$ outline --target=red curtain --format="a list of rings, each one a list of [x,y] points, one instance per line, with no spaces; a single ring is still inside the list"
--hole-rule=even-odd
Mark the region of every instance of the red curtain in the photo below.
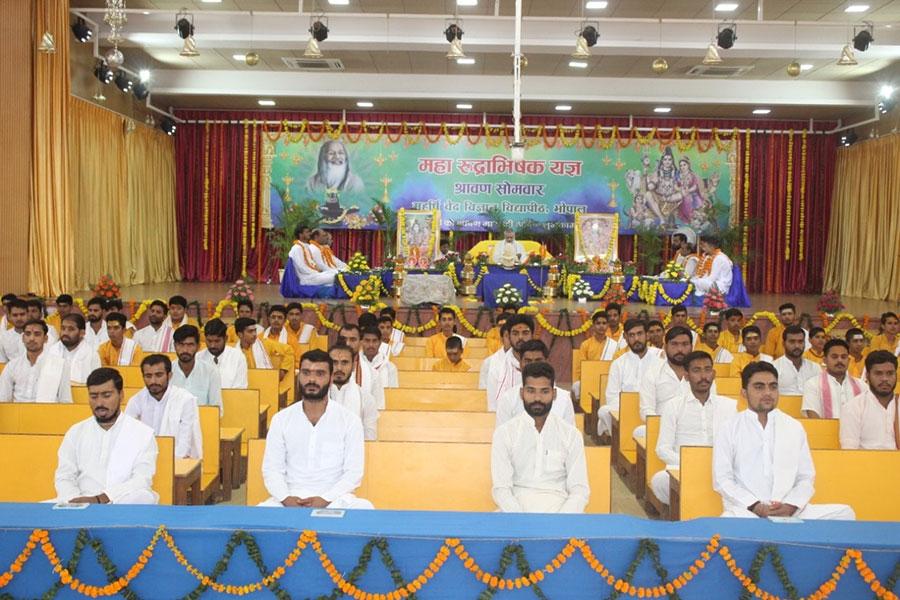
[[[233,281],[246,273],[258,280],[272,279],[279,264],[259,227],[260,143],[261,125],[254,129],[252,121],[292,120],[329,121],[334,128],[344,116],[339,112],[297,113],[278,111],[179,111],[178,116],[189,121],[180,126],[176,135],[179,251],[183,278],[193,281]],[[722,140],[731,140],[733,128],[752,129],[750,149],[749,192],[746,196],[748,217],[762,220],[761,224],[752,229],[748,240],[751,255],[746,284],[751,292],[806,293],[821,290],[825,239],[820,233],[828,228],[836,141],[833,135],[807,134],[805,169],[801,169],[804,145],[801,132],[810,125],[806,122],[652,119],[634,119],[634,127],[718,128]],[[366,255],[371,266],[380,265],[384,253],[381,231],[334,230],[334,248],[338,255],[347,258],[357,251]],[[448,123],[447,133],[454,135],[453,123],[481,124],[482,114],[453,114],[347,113],[347,121],[403,123]],[[629,126],[625,117],[546,116],[530,115],[523,118],[524,125]],[[738,178],[734,202],[739,220],[744,217],[744,133],[740,136]],[[455,236],[455,250],[463,252],[488,235],[483,233],[461,233]],[[630,261],[634,253],[634,236],[624,235],[619,238],[619,256]],[[789,129],[794,129],[791,174],[792,187],[788,203],[787,169]],[[493,115],[488,120],[492,123],[510,123],[508,115]],[[834,126],[825,122],[814,124],[819,132]],[[392,135],[402,132],[400,124],[386,128]],[[556,131],[545,131],[546,142],[552,142]],[[660,132],[659,137],[666,140],[673,134]],[[429,126],[432,136],[442,128]],[[711,134],[701,134],[701,140],[708,141]],[[556,255],[564,248],[548,248]],[[194,120],[216,121],[209,123],[190,123]],[[790,225],[786,220],[790,203]],[[785,133],[765,133],[774,129]]]

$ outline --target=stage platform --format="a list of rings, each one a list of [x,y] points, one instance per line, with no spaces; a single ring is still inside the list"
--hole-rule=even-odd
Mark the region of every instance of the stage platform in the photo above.
[[[16,598],[41,596],[63,578],[57,598],[80,598],[94,594],[133,598],[219,597],[246,593],[250,598],[307,598],[349,592],[347,597],[388,598],[355,593],[388,594],[400,588],[421,598],[489,598],[492,584],[502,598],[612,598],[616,587],[640,597],[667,597],[666,583],[683,599],[739,598],[745,586],[785,597],[807,596],[834,582],[833,598],[873,598],[873,587],[895,584],[900,556],[900,523],[831,522],[777,523],[762,520],[708,519],[677,523],[657,522],[622,516],[549,515],[348,511],[341,516],[315,517],[308,510],[223,507],[155,507],[91,506],[83,510],[55,510],[49,505],[7,504],[0,507],[0,565],[17,564],[0,592]],[[34,546],[24,563],[20,555],[31,537]],[[71,572],[54,574],[55,563],[70,567]]]

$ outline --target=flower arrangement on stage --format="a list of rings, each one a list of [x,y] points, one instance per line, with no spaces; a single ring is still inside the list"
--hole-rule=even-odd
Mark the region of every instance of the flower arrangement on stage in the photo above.
[[[833,315],[844,309],[845,307],[841,300],[840,296],[836,290],[826,290],[818,300],[816,308],[817,312]]]
[[[500,307],[517,307],[523,305],[523,299],[521,294],[518,289],[517,289],[508,283],[503,285],[495,291],[494,295],[495,303]]]
[[[711,289],[707,293],[704,298],[703,305],[711,318],[717,316],[719,312],[727,308],[724,296],[714,284]]]
[[[121,293],[119,285],[114,281],[111,275],[107,274],[100,277],[96,284],[92,285],[92,291],[96,297],[100,297],[106,299],[119,298]]]
[[[660,277],[660,278],[665,280],[680,281],[684,279],[684,267],[675,263],[675,261],[669,261],[666,265],[664,270]]]
[[[364,255],[359,252],[355,252],[347,264],[349,272],[354,273],[365,273],[371,270]]]
[[[350,300],[362,306],[368,306],[378,301],[380,295],[382,284],[380,279],[377,275],[372,275],[362,281],[354,290]]]
[[[543,260],[541,254],[536,252],[530,252],[526,260],[526,266],[540,266],[543,264]]]
[[[591,273],[602,273],[607,272],[610,270],[608,261],[604,258],[599,256],[592,256],[587,264],[588,271]]]
[[[243,300],[254,302],[254,295],[253,290],[248,286],[244,280],[239,279],[230,287],[226,295],[226,299],[236,303]]]
[[[590,299],[593,295],[593,291],[589,283],[580,277],[576,276],[577,278],[571,286],[571,297],[577,301],[583,303]]]
[[[615,261],[618,262],[623,274],[626,275],[637,275],[637,265],[632,261],[627,261],[625,262]],[[615,268],[612,270],[616,270]]]
[[[628,294],[624,288],[623,282],[613,282],[610,286],[608,292],[602,297],[605,304],[616,303],[624,306],[628,301]]]
[[[478,272],[483,268],[487,269],[489,258],[487,252],[481,252],[475,257],[474,264],[475,271]]]

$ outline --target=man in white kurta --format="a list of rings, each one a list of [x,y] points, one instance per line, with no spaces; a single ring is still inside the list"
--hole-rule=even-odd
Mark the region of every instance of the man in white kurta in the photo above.
[[[157,504],[158,496],[151,487],[156,468],[158,449],[153,430],[146,425],[120,412],[123,381],[118,372],[110,368],[102,368],[91,373],[87,381],[92,416],[72,426],[65,435],[58,451],[58,464],[55,474],[56,501],[123,504]]]
[[[246,358],[241,350],[227,344],[227,326],[219,319],[212,319],[206,323],[204,327],[205,339],[207,348],[197,353],[196,361],[214,366],[219,372],[221,388],[228,389],[248,389],[248,367]]]
[[[369,367],[374,374],[377,382],[377,389],[381,392],[376,400],[378,410],[385,409],[384,390],[388,388],[399,388],[399,382],[398,370],[390,360],[389,350],[381,340],[381,334],[377,328],[371,327],[363,329],[358,360]]]
[[[15,358],[25,353],[25,347],[22,338],[25,325],[28,321],[27,314],[27,307],[24,301],[17,298],[11,301],[6,313],[9,318],[10,327],[0,329],[0,363],[7,363],[11,361]]]
[[[332,270],[320,271],[315,263],[313,253],[314,247],[307,242],[297,240],[292,248],[289,252],[289,257],[294,268],[298,279],[301,285],[310,286],[330,285],[334,283],[334,280],[337,270]]]
[[[149,324],[135,332],[133,339],[142,349],[146,353],[169,353],[174,352],[173,328],[165,324],[168,308],[164,302],[156,299],[147,310]]]
[[[84,385],[90,373],[101,367],[100,357],[96,348],[84,341],[86,323],[84,317],[78,313],[70,313],[60,320],[60,330],[59,341],[49,347],[48,353],[64,359],[69,369],[70,383],[77,385]]]
[[[175,331],[173,336],[178,360],[173,365],[173,371],[172,384],[185,390],[195,397],[199,406],[215,406],[219,408],[220,417],[223,413],[223,408],[219,370],[215,366],[206,362],[195,360],[199,346],[199,332],[194,325],[184,325]]]
[[[504,423],[526,412],[522,399],[522,391],[523,385],[520,383],[505,391],[499,399],[496,412],[495,427],[499,427]],[[569,392],[554,385],[555,397],[550,410],[550,414],[554,414],[570,425],[575,426],[574,409]],[[520,362],[523,369],[529,364],[540,362],[547,362],[549,357],[549,350],[542,340],[533,339],[523,344],[522,349],[522,357]]]
[[[715,286],[723,296],[727,295],[733,281],[733,264],[730,258],[721,251],[718,240],[711,237],[701,241],[701,248],[712,257],[712,264],[708,272],[701,276],[692,277],[690,281],[694,286],[696,296],[705,296]]]
[[[802,409],[805,418],[839,419],[841,414],[842,406],[864,391],[864,383],[848,374],[849,359],[849,345],[843,340],[835,339],[828,341],[825,345],[823,361],[824,367],[818,375],[807,379],[803,386]]]
[[[561,400],[568,402],[566,396],[559,397],[555,392],[555,372],[548,363],[538,362],[523,366],[521,400],[525,411],[495,429],[491,448],[492,496],[501,512],[560,513],[582,513],[587,505],[590,493],[582,433],[550,411],[552,404]]]
[[[804,331],[799,326],[790,326],[785,329],[782,335],[784,343],[784,355],[776,359],[772,363],[778,371],[778,381],[781,395],[801,395],[806,381],[821,374],[822,368],[815,363],[803,357],[806,336]]]
[[[509,333],[509,329],[506,325],[507,317],[500,326],[501,347],[495,352],[483,360],[480,370],[479,377],[479,389],[487,389],[488,382],[490,375],[492,369],[499,369],[498,361],[503,361],[506,357],[506,353],[510,348]]]
[[[355,367],[355,363],[359,358],[349,346],[339,344],[329,349],[329,355],[333,362],[332,382],[329,391],[329,400],[338,403],[359,416],[364,430],[364,439],[369,440],[377,440],[377,432],[378,409],[374,397],[368,392],[363,390],[351,377]]]
[[[87,304],[87,322],[85,338],[86,342],[96,348],[109,340],[107,329],[107,324],[105,320],[107,304],[103,298],[96,297],[89,300]]]
[[[44,349],[47,339],[48,327],[44,321],[29,321],[25,326],[22,336],[25,352],[8,363],[0,376],[0,402],[23,402],[72,403],[69,369],[65,359],[54,355]]]
[[[900,449],[900,415],[898,415],[898,396],[894,391],[897,384],[897,359],[888,350],[871,352],[866,359],[868,386],[863,392],[848,401],[843,405],[840,416],[840,443],[842,449],[869,449],[892,450]]]
[[[691,341],[690,330],[685,327],[677,326],[668,330],[665,335],[664,342],[665,361],[659,361],[658,366],[648,370],[639,383],[640,403],[640,418],[644,423],[649,415],[660,415],[669,402],[680,397],[690,389],[686,376],[685,358],[691,353]],[[642,430],[635,435],[644,435]]]
[[[703,328],[703,334],[700,342],[696,344],[695,349],[708,353],[713,359],[715,364],[728,364],[734,361],[734,356],[729,350],[718,343],[720,336],[720,329],[717,323],[713,322],[707,322]]]
[[[368,392],[375,399],[377,404],[383,405],[384,401],[384,391],[381,385],[381,381],[367,361],[362,361],[356,360],[352,378],[362,390]],[[338,334],[338,341],[347,345],[358,355],[361,351],[361,330],[357,324],[344,324]]]
[[[185,458],[202,459],[202,436],[199,420],[199,411],[196,398],[187,391],[172,384],[171,361],[163,355],[146,356],[141,366],[145,387],[139,392],[130,398],[126,410],[126,414],[150,426],[158,436],[173,436],[175,443],[175,458]]]
[[[487,403],[489,411],[495,411],[500,398],[504,392],[518,384],[521,380],[521,368],[519,363],[522,345],[532,339],[534,331],[534,319],[528,315],[516,314],[509,318],[505,324],[509,331],[510,349],[504,353],[503,357],[492,362],[487,379]]]
[[[797,517],[803,519],[856,519],[852,508],[842,504],[814,505],[808,504],[814,493],[815,470],[804,428],[798,421],[777,409],[779,389],[776,369],[770,363],[756,362],[746,366],[742,374],[742,394],[748,403],[748,409],[741,412],[725,423],[716,432],[713,447],[713,487],[722,496],[724,511],[722,517]]]
[[[527,258],[527,254],[522,244],[515,240],[515,236],[513,230],[507,229],[504,233],[504,240],[497,242],[494,246],[492,257],[492,263],[508,268],[512,268],[523,264]]]
[[[314,350],[305,354],[301,362],[298,377],[298,392],[301,400],[274,415],[267,437],[262,469],[264,483],[271,497],[259,505],[316,508],[328,507],[338,509],[374,508],[371,503],[354,495],[362,480],[364,469],[364,434],[360,417],[327,397],[332,373],[331,358],[322,350]]]
[[[627,352],[612,362],[605,392],[605,402],[598,410],[598,436],[611,435],[612,429],[612,419],[610,412],[619,410],[619,400],[621,392],[638,392],[642,380],[647,374],[660,367],[662,361],[655,352],[649,352],[646,340],[646,326],[644,322],[636,320],[630,320],[626,322],[623,335],[629,348]]]
[[[651,491],[662,504],[669,505],[670,493],[669,468],[678,468],[680,464],[680,448],[685,445],[692,446],[712,446],[715,432],[723,423],[735,415],[737,411],[737,400],[717,395],[712,390],[715,374],[712,360],[706,352],[692,352],[685,357],[686,379],[689,389],[666,404],[661,413],[659,435],[655,450],[658,456],[665,464],[664,469],[654,474],[651,479]]]

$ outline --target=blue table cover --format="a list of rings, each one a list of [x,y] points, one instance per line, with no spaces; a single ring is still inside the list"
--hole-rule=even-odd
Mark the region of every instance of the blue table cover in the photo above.
[[[301,285],[295,271],[292,260],[288,258],[288,261],[284,268],[284,275],[281,282],[280,289],[281,295],[286,298],[319,298],[326,299],[335,297],[333,285],[315,286],[309,286]]]
[[[513,271],[505,271],[501,272],[489,272],[483,279],[480,285],[483,302],[488,308],[497,308],[497,304],[494,295],[499,288],[506,284],[509,284],[518,289],[522,297],[523,304],[527,304],[528,300],[532,293],[526,276]]]

